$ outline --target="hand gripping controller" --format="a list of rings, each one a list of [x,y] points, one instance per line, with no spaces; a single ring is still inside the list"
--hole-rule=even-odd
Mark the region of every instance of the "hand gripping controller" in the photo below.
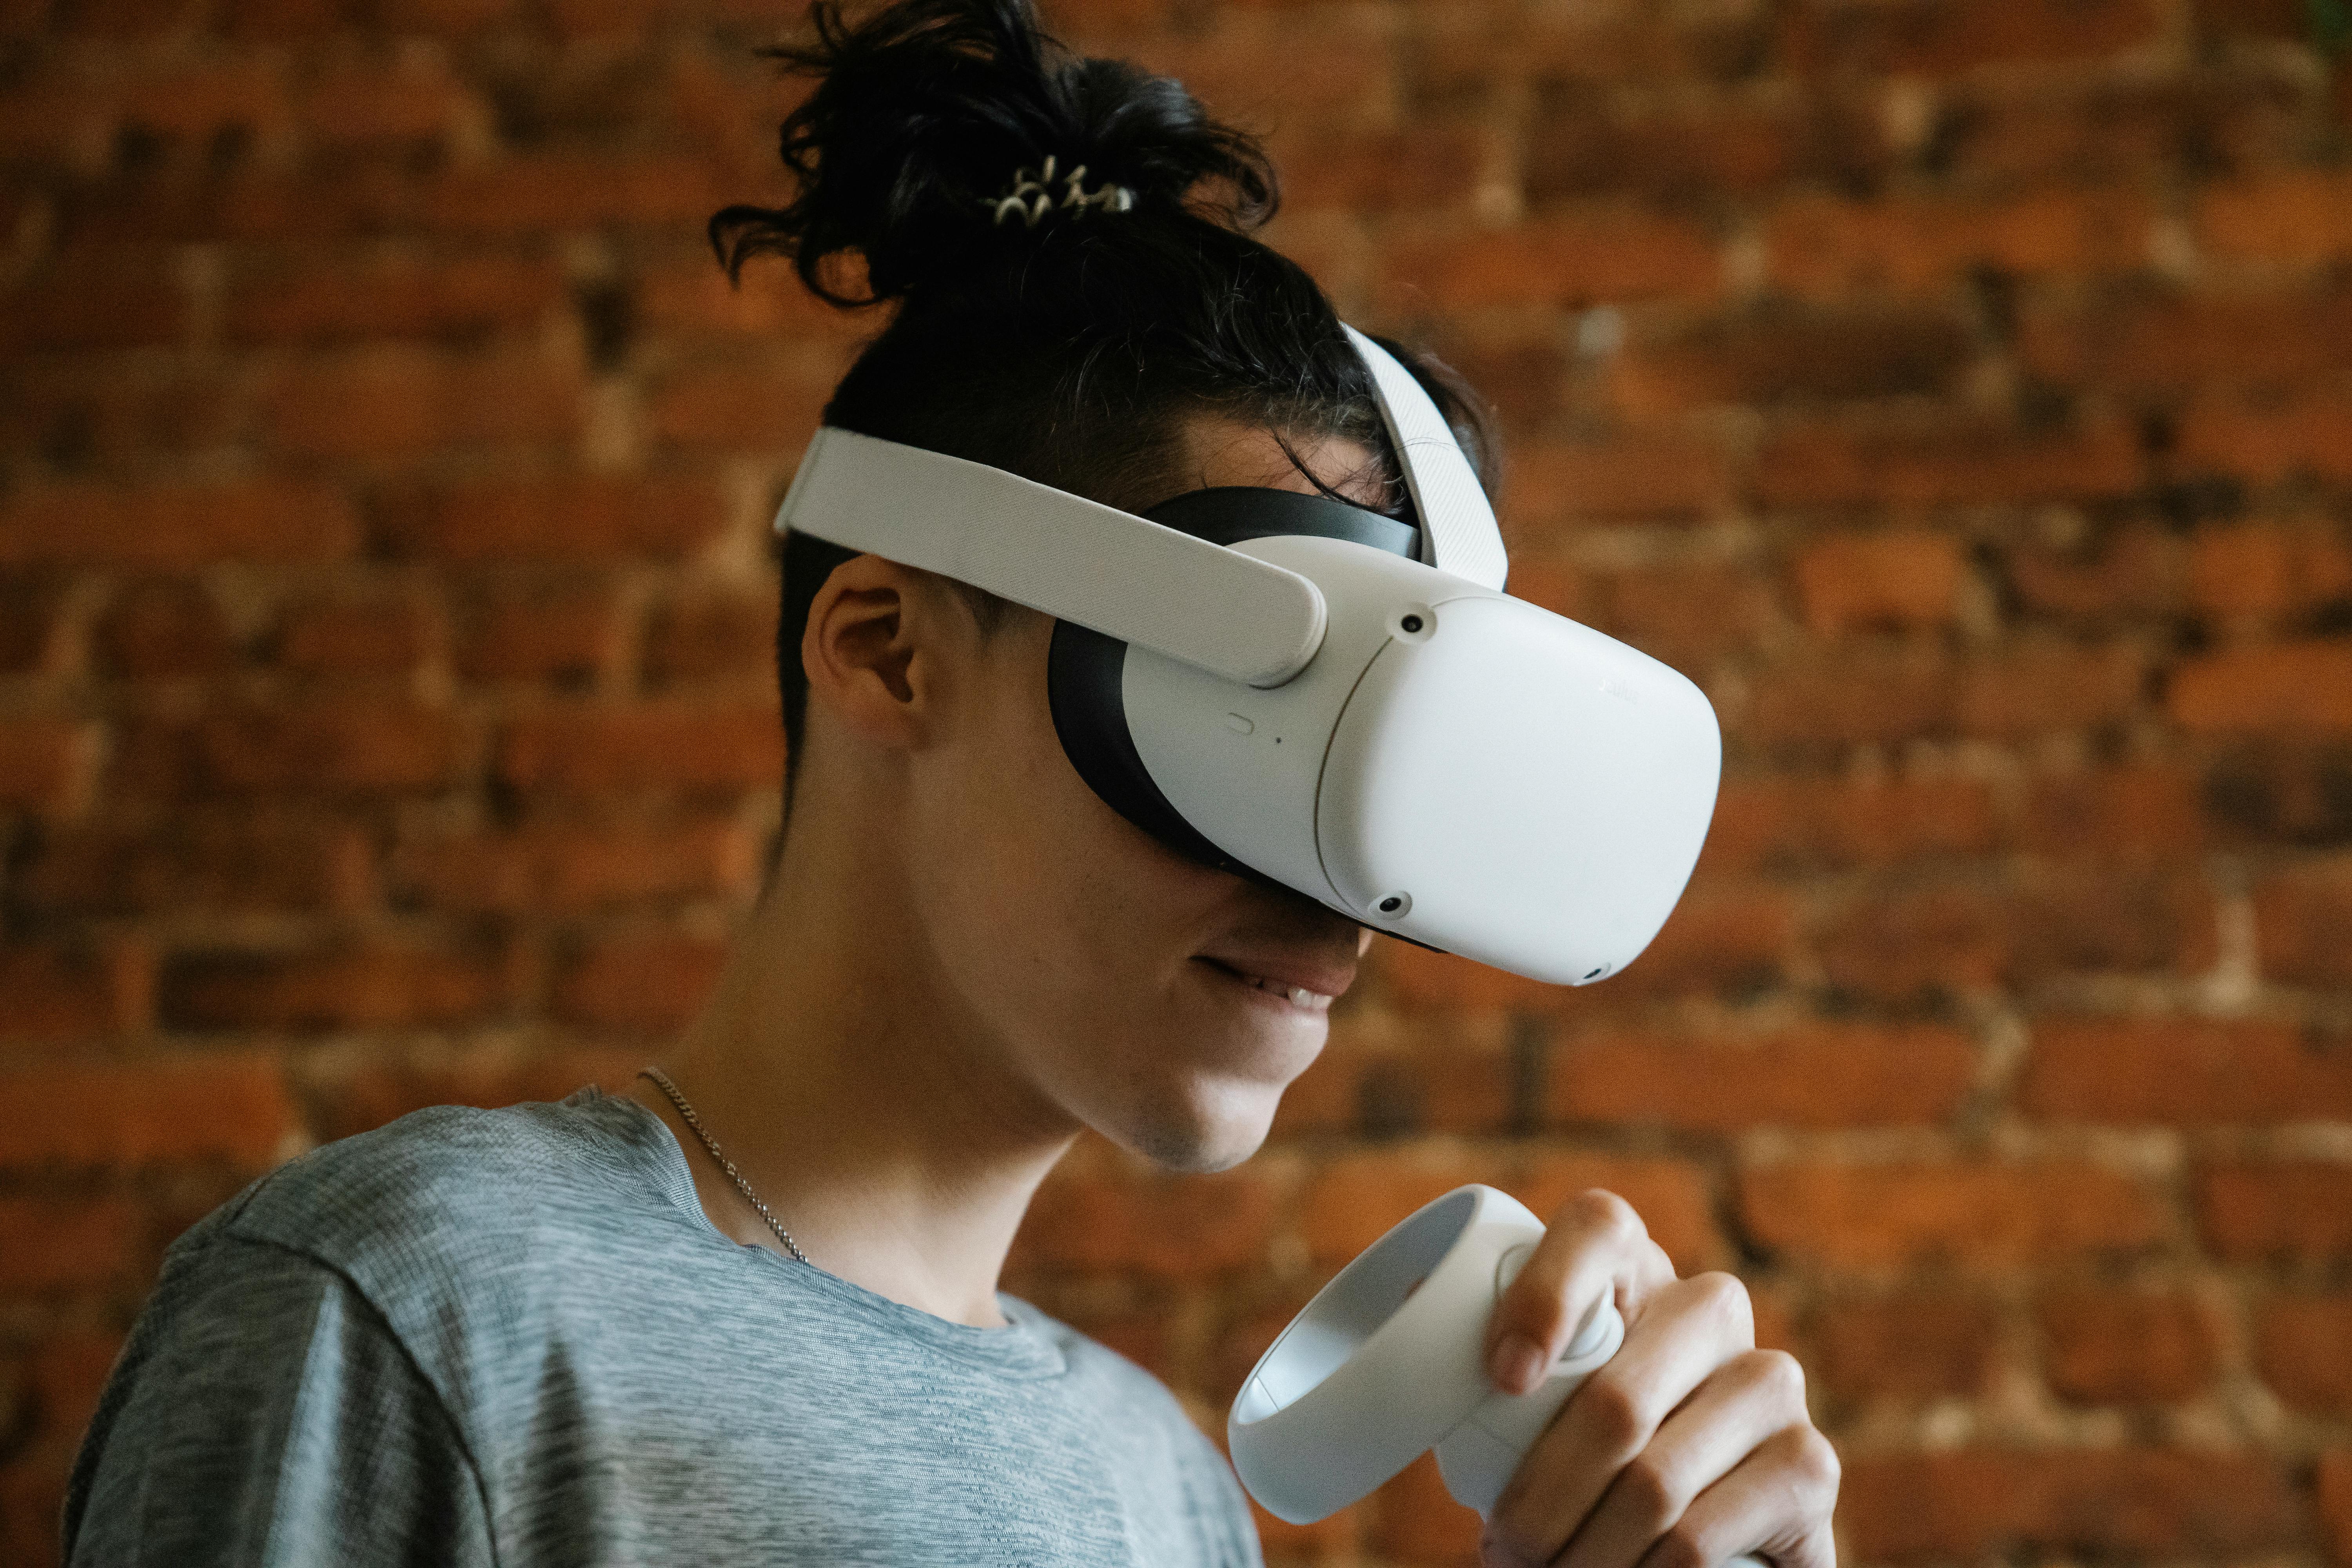
[[[1395,1226],[1321,1289],[1270,1347],[1247,1377],[1228,1417],[1229,1444],[1235,1468],[1251,1494],[1275,1515],[1295,1524],[1317,1521],[1364,1497],[1423,1452],[1433,1449],[1447,1489],[1455,1500],[1486,1516],[1528,1447],[1585,1378],[1612,1357],[1623,1340],[1623,1321],[1607,1296],[1590,1308],[1544,1383],[1524,1396],[1501,1393],[1489,1381],[1482,1352],[1486,1324],[1495,1306],[1546,1229],[1524,1205],[1496,1188],[1472,1184],[1436,1199]],[[1752,1557],[1732,1563],[1761,1568]]]

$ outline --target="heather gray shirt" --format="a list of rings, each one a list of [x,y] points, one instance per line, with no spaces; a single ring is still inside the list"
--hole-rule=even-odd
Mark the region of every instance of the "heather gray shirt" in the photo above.
[[[488,1111],[439,1107],[315,1151],[257,1183],[177,1241],[106,1391],[72,1475],[64,1523],[71,1563],[800,1564],[804,1563],[1242,1564],[1259,1561],[1253,1524],[1231,1471],[1164,1388],[1142,1371],[1024,1302],[1001,1297],[1009,1329],[954,1325],[719,1233],[701,1213],[682,1152],[663,1122],[635,1102],[586,1089],[564,1100]]]

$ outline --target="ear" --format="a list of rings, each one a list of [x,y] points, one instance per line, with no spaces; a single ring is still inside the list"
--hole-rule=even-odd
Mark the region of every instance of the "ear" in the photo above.
[[[813,707],[820,704],[849,730],[889,749],[920,749],[936,735],[954,687],[953,673],[972,653],[978,632],[967,609],[945,584],[929,574],[863,553],[835,568],[813,600],[800,651]]]

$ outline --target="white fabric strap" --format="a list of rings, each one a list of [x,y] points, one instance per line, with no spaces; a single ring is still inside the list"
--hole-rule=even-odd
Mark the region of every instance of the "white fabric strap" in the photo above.
[[[1360,331],[1345,328],[1374,377],[1385,420],[1400,456],[1423,532],[1423,560],[1439,570],[1498,592],[1503,588],[1508,563],[1494,512],[1475,473],[1433,400],[1405,367]]]
[[[1242,684],[1277,687],[1307,666],[1320,647],[1328,615],[1321,592],[1305,576],[1131,514],[981,463],[824,426],[812,440],[774,521],[778,531],[788,529],[949,577]]]

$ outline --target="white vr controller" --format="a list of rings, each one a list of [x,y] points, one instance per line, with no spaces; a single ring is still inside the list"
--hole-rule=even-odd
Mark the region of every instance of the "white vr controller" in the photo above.
[[[1250,1373],[1228,1415],[1229,1446],[1235,1469],[1252,1495],[1273,1514],[1291,1523],[1312,1523],[1360,1500],[1431,1449],[1454,1500],[1487,1516],[1526,1453],[1576,1389],[1619,1350],[1625,1331],[1612,1300],[1604,1296],[1591,1307],[1542,1384],[1524,1396],[1502,1393],[1489,1380],[1483,1352],[1486,1328],[1495,1307],[1546,1230],[1521,1203],[1495,1188],[1472,1184],[1433,1201],[1391,1230],[1325,1286],[1279,1336]],[[1754,1558],[1731,1562],[1761,1568]]]

